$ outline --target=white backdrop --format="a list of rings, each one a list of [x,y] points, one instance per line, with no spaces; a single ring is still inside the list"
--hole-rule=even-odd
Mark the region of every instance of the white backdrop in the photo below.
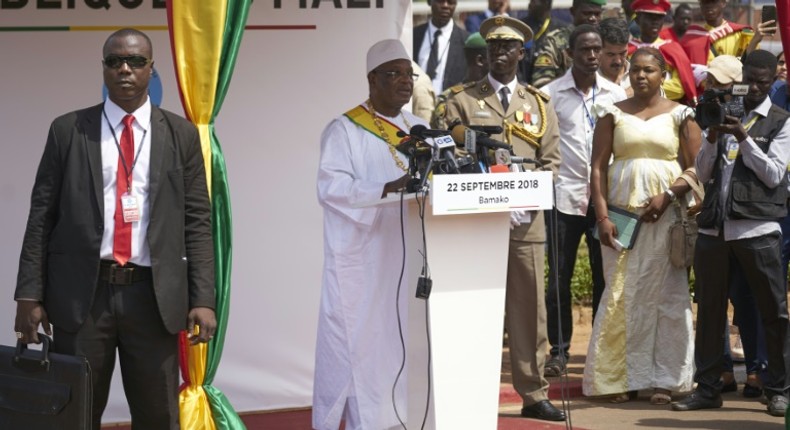
[[[297,0],[257,0],[252,5],[248,26],[315,25],[311,30],[249,30],[245,34],[231,88],[215,126],[226,156],[233,205],[234,251],[230,319],[223,359],[214,385],[225,393],[238,412],[308,406],[311,402],[314,349],[322,260],[322,217],[315,191],[320,131],[333,118],[366,98],[365,54],[368,47],[382,38],[400,37],[411,50],[411,0],[314,0]],[[3,152],[0,158],[0,224],[0,344],[12,344],[15,305],[12,299],[20,250],[34,177],[51,119],[60,114],[101,101],[101,46],[111,30],[74,28],[69,31],[20,30],[19,26],[166,26],[163,0],[68,0],[51,2],[57,9],[37,9],[37,1],[12,0],[1,5],[23,5],[15,9],[0,9],[0,98],[0,126]],[[182,114],[177,94],[167,30],[154,28],[147,31],[154,44],[154,57],[164,90],[162,107]],[[104,422],[128,421],[128,413],[117,372]],[[350,4],[373,4],[366,8],[346,8]]]

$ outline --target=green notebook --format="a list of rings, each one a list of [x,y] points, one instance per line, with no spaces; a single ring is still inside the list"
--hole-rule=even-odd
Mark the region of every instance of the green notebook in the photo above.
[[[608,206],[608,219],[613,222],[617,228],[618,234],[616,238],[622,244],[625,249],[633,249],[641,224],[639,215],[617,207]],[[594,238],[599,240],[598,226],[596,225],[593,232]]]

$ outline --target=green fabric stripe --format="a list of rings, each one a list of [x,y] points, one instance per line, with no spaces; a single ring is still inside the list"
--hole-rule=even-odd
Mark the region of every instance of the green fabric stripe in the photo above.
[[[209,128],[211,140],[212,164],[212,222],[215,256],[216,304],[217,331],[207,351],[207,366],[203,387],[207,395],[216,427],[220,430],[235,430],[246,429],[245,425],[223,393],[211,385],[215,377],[222,356],[228,322],[231,286],[230,282],[232,261],[232,217],[229,186],[225,161],[221,146],[214,127],[214,119],[219,114],[230,84],[249,11],[251,0],[228,0],[225,29],[219,68],[219,74],[215,98],[215,103]]]

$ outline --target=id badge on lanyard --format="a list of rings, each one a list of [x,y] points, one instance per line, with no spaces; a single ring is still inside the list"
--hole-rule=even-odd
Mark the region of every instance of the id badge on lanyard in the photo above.
[[[140,221],[141,216],[140,209],[139,201],[139,197],[128,192],[125,192],[121,197],[121,202],[123,218],[125,223],[129,223],[136,222]]]
[[[727,160],[732,161],[736,159],[739,151],[739,144],[737,141],[731,140],[732,141],[728,141],[726,151],[727,149]]]

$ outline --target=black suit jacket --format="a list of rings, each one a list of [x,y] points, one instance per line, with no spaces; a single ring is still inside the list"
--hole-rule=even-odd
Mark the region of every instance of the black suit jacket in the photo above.
[[[102,104],[64,115],[53,121],[36,177],[20,260],[15,297],[41,300],[51,323],[66,331],[77,332],[90,310],[98,280],[104,217],[101,141]],[[150,220],[147,235],[151,258],[154,290],[160,314],[167,330],[173,333],[185,328],[188,310],[194,307],[215,307],[214,264],[210,204],[207,191],[204,162],[196,128],[182,117],[152,106],[151,115],[151,143],[149,187]]]
[[[453,23],[453,27],[447,52],[447,57],[442,84],[442,90],[462,82],[465,77],[467,71],[467,67],[464,52],[464,45],[468,36],[467,32]],[[416,63],[420,64],[419,52],[428,29],[428,23],[424,23],[414,28],[413,33],[413,57]]]

